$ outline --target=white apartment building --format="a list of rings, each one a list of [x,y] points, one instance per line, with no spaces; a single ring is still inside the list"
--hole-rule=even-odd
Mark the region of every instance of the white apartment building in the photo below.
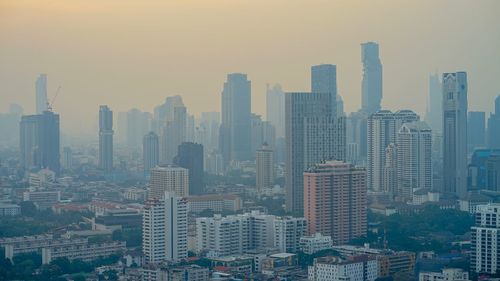
[[[308,268],[308,280],[311,281],[374,281],[378,276],[378,268],[377,261],[374,257],[363,256],[353,257],[348,260],[344,260],[337,257],[333,257],[332,256],[315,259],[314,264]]]
[[[475,225],[471,229],[472,238],[471,239],[472,244],[471,251],[471,269],[478,273],[484,273],[495,274],[500,268],[500,260],[497,258],[500,251],[500,244],[496,242],[500,239],[500,203],[492,203],[494,204],[481,205],[477,206],[475,217]]]
[[[275,219],[274,223],[275,231],[275,235],[274,244],[281,252],[292,253],[298,252],[300,247],[300,239],[307,234],[307,220],[304,218],[299,218],[287,216],[288,217],[279,217]]]
[[[23,201],[30,201],[34,203],[38,209],[43,210],[52,207],[52,206],[60,201],[60,191],[27,191],[23,193]]]
[[[420,272],[419,277],[419,281],[469,281],[469,275],[467,271],[463,271],[462,269],[454,268],[448,268],[444,269],[440,272]]]
[[[332,249],[333,243],[331,236],[324,236],[320,234],[322,233],[315,233],[314,235],[301,237],[300,240],[300,248],[303,253],[311,255],[317,252],[328,249]]]
[[[184,198],[175,196],[173,193],[166,192],[163,200],[153,199],[146,202],[143,212],[143,252],[148,262],[154,263],[166,261],[178,261],[187,258],[187,202]]]
[[[254,212],[223,217],[219,215],[212,217],[196,219],[197,241],[197,250],[200,252],[207,251],[209,256],[216,257],[222,257],[232,255],[240,255],[249,250],[260,250],[272,248],[281,245],[285,248],[294,249],[298,250],[299,240],[306,232],[307,226],[304,218],[282,218],[271,215],[267,215],[254,211]]]

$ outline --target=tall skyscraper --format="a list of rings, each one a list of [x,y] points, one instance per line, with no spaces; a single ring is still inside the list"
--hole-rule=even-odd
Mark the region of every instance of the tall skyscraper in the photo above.
[[[366,112],[360,110],[356,112],[353,112],[347,117],[346,122],[346,142],[347,149],[346,156],[349,163],[356,164],[362,164],[366,165],[367,155],[367,122],[368,116]]]
[[[150,176],[151,170],[159,164],[159,139],[158,135],[153,132],[150,132],[143,137],[143,163],[145,176],[148,177]]]
[[[20,125],[20,139],[21,165],[24,169],[37,168],[47,168],[58,174],[60,170],[60,142],[59,119],[59,115],[49,111],[45,111],[40,115],[30,115],[22,117]]]
[[[204,130],[204,135],[196,140],[204,146],[204,152],[207,154],[215,150],[218,150],[219,146],[219,141],[220,119],[221,117],[219,112],[202,112],[201,114],[200,129]]]
[[[331,96],[329,93],[286,93],[286,163],[285,167],[286,171],[285,185],[286,197],[286,210],[298,214],[303,214],[303,191],[304,187],[303,178],[303,171],[315,164],[321,161],[328,160],[345,160],[345,118],[336,118],[331,115],[331,104],[330,100]]]
[[[168,164],[172,164],[177,153],[177,149],[180,144],[185,141],[186,137],[187,110],[183,103],[181,96],[174,96],[172,97],[167,97],[165,104],[161,107],[163,111],[159,112],[160,136],[160,164],[164,165]]]
[[[108,173],[112,171],[113,167],[113,133],[114,135],[113,126],[113,112],[105,105],[101,105],[99,112],[99,168]]]
[[[432,190],[432,129],[424,122],[416,121],[403,124],[398,132],[397,145],[397,181],[398,187],[395,196],[405,201],[412,200],[413,192],[420,189]]]
[[[228,163],[232,160],[250,160],[253,156],[251,149],[251,83],[247,78],[247,74],[235,73],[227,75],[227,81],[225,82],[221,97],[222,109],[222,117],[220,143],[220,149],[223,155],[224,162]]]
[[[143,211],[143,252],[146,258],[149,263],[170,262],[178,262],[187,258],[187,246],[188,210],[186,198],[179,197],[167,191],[161,199],[154,199],[146,201]]]
[[[259,193],[263,190],[268,188],[272,188],[274,183],[274,171],[273,150],[266,145],[268,144],[264,144],[261,149],[257,150],[256,155],[256,186]]]
[[[426,122],[431,128],[435,133],[442,134],[442,87],[441,82],[437,73],[429,76],[429,90],[427,103],[427,107],[425,119]]]
[[[490,116],[488,120],[488,147],[491,148],[500,148],[500,95],[496,97],[495,102],[495,110],[494,112],[490,114]]]
[[[178,146],[178,151],[177,155],[174,160],[174,163],[178,166],[187,169],[189,173],[189,195],[197,195],[205,193],[204,174],[204,157],[203,146],[200,144],[189,142],[185,142]]]
[[[330,104],[331,114],[333,117],[337,117],[337,84],[336,69],[336,65],[328,64],[322,64],[320,65],[316,65],[311,67],[311,92],[316,93],[329,93],[331,105]]]
[[[455,193],[461,197],[467,195],[467,112],[468,108],[467,93],[467,76],[466,72],[458,72],[454,73],[443,73],[443,146],[444,150],[443,157],[443,191]]]
[[[126,135],[128,147],[135,150],[141,147],[142,141],[143,136],[150,131],[151,114],[148,112],[143,112],[138,109],[134,108],[127,112]]]
[[[177,196],[184,197],[189,195],[189,171],[184,168],[170,165],[165,167],[156,167],[151,170],[150,182],[149,199],[161,199],[165,192],[175,193]]]
[[[365,236],[367,232],[367,204],[366,171],[364,168],[356,168],[351,164],[339,161],[326,161],[326,162],[315,165],[303,173],[304,181],[304,213],[307,220],[310,234],[319,233],[323,235],[331,236],[334,243],[338,245],[344,244],[355,238]]]
[[[266,105],[266,120],[272,124],[276,130],[276,138],[283,138],[285,135],[285,94],[280,85],[277,84],[271,87],[267,86]]]
[[[48,101],[47,92],[47,75],[45,74],[40,74],[36,80],[35,84],[36,100],[36,114],[38,115],[43,114],[43,112],[47,110]]]
[[[362,88],[362,108],[366,113],[371,114],[376,112],[381,109],[381,103],[383,96],[382,67],[382,65],[379,56],[379,45],[374,42],[369,42],[361,44],[363,69]]]
[[[474,149],[479,148],[484,148],[486,144],[486,127],[485,112],[474,111],[470,111],[468,114],[468,149],[469,153],[472,153]]]
[[[496,203],[495,204],[481,205],[477,206],[475,217],[475,225],[471,229],[471,269],[477,273],[496,274],[500,268],[500,260],[498,256],[500,252],[500,243],[496,242],[500,240],[500,204]]]
[[[368,188],[375,191],[388,191],[383,189],[384,185],[384,173],[386,150],[389,144],[397,142],[397,133],[400,127],[405,123],[419,120],[419,116],[410,110],[401,110],[394,113],[388,110],[381,110],[371,115],[368,119],[368,128],[367,132],[368,138],[367,168],[368,172],[367,176],[368,184]]]
[[[266,121],[262,121],[261,117],[260,115],[252,114],[251,133],[251,148],[253,153],[262,147],[265,142],[271,149],[274,149],[276,141],[276,130],[274,126],[270,122]]]

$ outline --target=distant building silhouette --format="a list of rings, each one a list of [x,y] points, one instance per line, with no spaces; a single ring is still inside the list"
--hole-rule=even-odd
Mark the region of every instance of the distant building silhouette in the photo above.
[[[274,126],[276,130],[276,138],[280,138],[285,136],[285,94],[278,83],[272,87],[267,86],[266,103],[266,119],[270,124]]]
[[[151,170],[159,164],[159,139],[158,135],[153,132],[150,132],[143,137],[143,164],[145,176],[148,178],[150,174]]]
[[[361,44],[363,69],[362,88],[362,109],[369,114],[374,113],[381,109],[381,103],[383,96],[382,67],[382,65],[379,56],[379,45],[374,42],[369,42]]]
[[[311,66],[311,92],[316,93],[330,93],[330,107],[332,116],[337,117],[337,84],[336,69],[336,65],[328,64],[323,64],[319,65]]]
[[[178,146],[178,150],[177,155],[174,160],[174,164],[180,167],[187,169],[189,172],[189,195],[199,195],[205,193],[204,174],[204,157],[203,146],[200,144],[189,142],[185,142]]]
[[[28,115],[22,117],[20,125],[20,139],[21,165],[24,169],[39,168],[37,169],[45,168],[49,169],[58,174],[60,171],[60,132],[59,115],[50,111],[46,111],[39,115]]]
[[[454,73],[443,73],[443,146],[444,150],[443,157],[443,191],[448,192],[455,193],[461,197],[466,196],[467,192],[467,116],[468,109],[467,92],[467,76],[466,72],[458,72]]]
[[[101,105],[99,112],[99,168],[108,173],[112,171],[113,167],[113,133],[114,135],[113,126],[113,112],[105,105]]]
[[[468,133],[468,153],[472,153],[474,149],[486,147],[486,121],[485,112],[474,111],[470,111],[468,114],[468,129],[467,127]]]
[[[35,83],[36,101],[36,114],[40,115],[41,114],[48,109],[47,107],[48,103],[47,88],[47,75],[45,74],[40,74],[37,79]]]
[[[247,74],[236,73],[228,74],[222,93],[221,98],[222,119],[220,133],[220,149],[223,155],[223,159],[226,164],[233,160],[239,161],[252,159],[253,155],[251,151],[251,83],[247,78]]]
[[[443,110],[442,105],[442,87],[440,79],[438,73],[429,76],[429,90],[427,103],[427,107],[425,119],[426,122],[431,128],[435,133],[440,134],[442,133],[442,114]]]
[[[491,148],[500,148],[500,95],[496,97],[495,102],[495,109],[494,113],[491,113],[489,118],[488,121],[488,147]]]

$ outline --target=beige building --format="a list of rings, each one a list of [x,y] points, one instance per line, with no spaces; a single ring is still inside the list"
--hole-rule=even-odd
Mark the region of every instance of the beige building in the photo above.
[[[187,169],[171,165],[163,167],[156,167],[151,170],[150,186],[149,197],[151,199],[161,199],[165,192],[174,192],[177,196],[184,197],[189,195],[189,172]]]
[[[304,215],[308,222],[308,229],[310,234],[319,233],[326,235],[331,236],[334,244],[343,244],[357,237],[365,236],[367,231],[367,200],[366,173],[365,169],[355,167],[351,164],[339,161],[328,161],[317,165],[304,172]]]

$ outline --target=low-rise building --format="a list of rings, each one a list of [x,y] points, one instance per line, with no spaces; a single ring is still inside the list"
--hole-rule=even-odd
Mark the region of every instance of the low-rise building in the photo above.
[[[210,210],[218,213],[226,211],[233,212],[239,211],[241,209],[242,203],[240,196],[229,194],[225,195],[208,195],[190,196],[186,198],[188,202],[188,207],[190,212],[200,212],[206,210]]]
[[[21,208],[19,205],[6,203],[0,203],[0,217],[7,216],[16,216],[21,214]]]
[[[333,245],[333,240],[332,242],[331,236],[324,236],[320,234],[322,233],[315,233],[314,235],[301,237],[300,240],[300,248],[303,253],[311,255],[317,252],[328,249],[331,249]]]
[[[415,268],[416,256],[414,252],[401,251],[397,252],[397,251],[378,249],[370,248],[368,244],[362,247],[349,245],[337,246],[333,246],[332,249],[338,251],[342,258],[347,258],[351,256],[366,255],[376,257],[378,264],[378,277],[387,277],[395,274],[396,273],[405,272],[409,273],[413,272]]]
[[[463,270],[464,269],[452,268],[447,268],[445,269],[444,269],[440,272],[420,272],[419,277],[419,281],[470,281],[468,272]]]
[[[378,278],[378,270],[377,261],[374,257],[364,256],[354,256],[347,259],[342,259],[338,257],[327,256],[329,257],[316,258],[313,265],[308,268],[309,281],[373,281]]]
[[[42,264],[49,264],[53,260],[59,258],[66,258],[70,260],[79,259],[83,261],[91,261],[96,259],[100,257],[106,257],[115,254],[123,252],[126,250],[126,243],[123,241],[115,241],[110,243],[90,244],[76,245],[74,244],[70,245],[54,246],[46,247],[42,248]]]
[[[60,202],[60,191],[27,191],[23,193],[23,201],[30,201],[34,203],[36,207],[40,210],[44,210],[50,208],[54,205]]]
[[[38,252],[45,247],[59,247],[71,245],[86,245],[89,241],[86,239],[52,239],[48,240],[44,239],[34,240],[7,244],[4,246],[5,250],[5,258],[12,260],[14,256],[27,253]]]

